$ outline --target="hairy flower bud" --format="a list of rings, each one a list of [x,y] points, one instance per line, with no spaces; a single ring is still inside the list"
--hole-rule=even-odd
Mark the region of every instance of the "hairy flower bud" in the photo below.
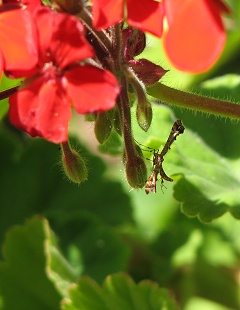
[[[139,126],[145,131],[147,131],[149,128],[151,124],[152,118],[152,107],[150,103],[146,100],[147,101],[139,102],[138,102],[136,111],[136,115]]]
[[[95,128],[94,126],[95,135],[100,144],[103,144],[108,138],[112,130],[112,125],[111,121],[107,112],[102,112],[104,113],[98,113],[95,122]]]
[[[66,175],[72,182],[80,184],[81,183],[87,180],[88,174],[88,173],[85,161],[76,150],[73,150],[67,142],[61,144],[62,152],[62,162],[64,171]]]
[[[145,33],[130,26],[126,28],[125,28],[122,33],[123,37],[124,53],[124,57],[126,61],[130,60],[134,57],[142,53],[146,46],[146,37]]]
[[[122,125],[119,111],[118,109],[114,109],[113,125],[116,132],[121,136],[122,136]]]
[[[135,144],[135,148],[137,155],[141,157],[142,158],[143,157],[143,153],[141,147],[137,144],[135,142],[134,146]]]
[[[131,158],[131,162],[129,159],[126,163],[126,174],[128,182],[133,188],[142,188],[145,184],[147,177],[147,169],[144,160],[140,156],[136,156],[133,161]]]

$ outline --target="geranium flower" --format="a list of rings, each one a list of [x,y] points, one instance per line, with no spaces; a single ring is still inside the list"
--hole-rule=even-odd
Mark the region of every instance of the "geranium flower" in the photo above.
[[[165,0],[163,2],[168,24],[168,29],[163,37],[163,43],[167,54],[170,60],[176,68],[184,71],[195,72],[199,72],[207,70],[217,61],[224,47],[226,36],[221,16],[221,12],[229,13],[229,11],[225,4],[220,0],[196,0],[192,1],[186,0]]]
[[[25,80],[21,90],[10,97],[10,119],[13,124],[29,133],[32,136],[40,136],[52,142],[59,143],[66,141],[68,138],[68,125],[71,115],[71,104],[79,114],[102,111],[110,109],[115,105],[115,100],[119,92],[119,87],[116,78],[109,72],[90,65],[78,62],[94,56],[94,50],[84,37],[84,27],[75,17],[65,14],[57,14],[45,8],[39,10],[34,17],[37,23],[39,42],[39,54],[40,60],[32,77]]]
[[[19,71],[25,70],[29,70],[35,66],[38,60],[38,56],[36,40],[36,33],[32,17],[28,10],[21,8],[18,4],[11,3],[0,5],[0,76],[3,70],[10,74],[13,70],[17,76],[21,75]]]
[[[113,25],[116,24],[124,19],[131,25],[143,31],[146,31],[160,37],[162,34],[162,22],[163,14],[162,3],[152,0],[125,0],[93,0],[92,3],[93,24],[96,29],[100,30],[108,28]],[[127,11],[126,15],[123,13]]]
[[[131,25],[143,31],[147,31],[159,37],[162,35],[162,20],[164,14],[167,20],[168,28],[163,38],[163,42],[167,55],[174,66],[180,70],[192,72],[199,72],[208,70],[218,59],[223,49],[226,40],[226,36],[221,17],[222,12],[229,13],[229,10],[222,0],[162,0],[162,2],[151,0],[92,0],[93,25],[99,30],[105,29],[125,19]]]

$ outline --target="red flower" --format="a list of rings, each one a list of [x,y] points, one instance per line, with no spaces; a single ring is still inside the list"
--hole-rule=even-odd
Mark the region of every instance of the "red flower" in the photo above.
[[[183,71],[195,72],[199,72],[207,70],[217,61],[223,49],[225,43],[226,37],[221,17],[221,12],[223,11],[229,13],[229,10],[221,0],[196,0],[192,1],[186,0],[164,0],[164,6],[168,24],[168,29],[163,38],[163,42],[167,54],[174,66]]]
[[[143,31],[146,31],[160,37],[162,33],[162,22],[163,14],[162,3],[152,0],[126,0],[126,10],[127,8],[126,20],[129,24]],[[124,0],[93,0],[92,12],[93,16],[93,23],[94,27],[100,30],[108,28],[113,25],[123,20],[125,11]]]
[[[149,32],[159,37],[162,35],[162,24],[163,14],[165,14],[168,24],[168,28],[163,38],[163,43],[167,54],[174,66],[183,71],[195,72],[199,72],[207,70],[217,61],[224,47],[226,36],[221,17],[221,12],[228,13],[230,12],[222,0],[164,0],[160,2],[152,0],[92,0],[93,25],[99,30],[108,28],[124,19],[131,25],[143,31]],[[125,17],[124,12],[127,12]]]
[[[10,119],[13,124],[29,133],[32,136],[40,136],[52,142],[59,143],[66,141],[68,137],[68,125],[71,115],[71,104],[75,108],[78,113],[85,113],[108,110],[112,108],[115,104],[115,100],[119,92],[119,87],[116,78],[109,72],[90,65],[85,65],[79,62],[94,56],[94,52],[91,46],[85,39],[83,26],[75,17],[65,14],[56,14],[45,8],[38,11],[35,17],[37,23],[39,35],[39,50],[40,60],[35,70],[34,76],[25,80],[22,89],[10,97]]]
[[[20,71],[25,70],[29,70],[33,68],[36,64],[38,60],[38,56],[36,44],[36,30],[34,26],[32,17],[28,10],[22,9],[18,4],[4,4],[0,6],[0,75],[4,69],[8,73],[12,73],[13,70],[16,75],[11,75],[20,77]]]

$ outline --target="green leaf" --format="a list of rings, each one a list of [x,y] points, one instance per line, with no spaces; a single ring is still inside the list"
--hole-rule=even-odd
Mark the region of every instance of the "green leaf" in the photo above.
[[[68,287],[73,283],[77,281],[78,275],[62,255],[58,248],[55,236],[50,229],[48,223],[45,219],[36,217],[29,221],[23,226],[18,226],[14,228],[8,233],[6,242],[4,247],[4,251],[6,262],[2,262],[0,266],[0,286],[3,297],[4,309],[40,309],[58,309],[61,298],[66,296]]]
[[[231,164],[231,162],[226,160],[206,145],[202,139],[188,130],[185,134],[183,139],[178,144],[178,157],[175,165],[176,173],[185,175],[183,176],[175,187],[175,198],[183,203],[182,206],[182,211],[189,216],[198,216],[203,222],[209,222],[228,211],[236,218],[240,218],[240,180],[239,175]]]
[[[81,252],[81,258],[83,266],[83,273],[93,278],[101,283],[108,274],[116,272],[120,270],[126,270],[130,254],[129,246],[124,243],[118,235],[111,230],[104,226],[103,226],[101,222],[86,214],[75,214],[72,216],[67,217],[62,225],[56,226],[57,231],[61,231],[61,241],[64,246],[63,250],[69,258],[69,250],[73,247]]]
[[[228,306],[231,309],[239,309],[239,285],[229,271],[222,269],[224,268],[214,266],[200,260],[197,260],[195,264],[192,267],[192,273],[183,278],[184,285],[182,287],[183,290],[184,286],[188,295],[188,291],[186,288],[187,287],[195,293],[195,296],[203,296],[222,305]]]
[[[208,310],[234,310],[231,308],[227,307],[215,302],[205,299],[198,297],[194,297],[196,298],[191,298],[187,304],[184,308],[184,310],[203,310],[201,309]]]
[[[215,200],[208,199],[204,194],[208,191],[204,187],[202,192],[198,189],[202,187],[202,182],[206,182],[204,176],[200,178],[195,178],[191,179],[192,183],[187,180],[188,179],[183,178],[175,185],[174,190],[175,190],[174,197],[178,200],[182,202],[181,208],[182,212],[189,216],[198,216],[201,221],[205,222],[209,222],[213,219],[219,217],[229,210],[227,203],[220,203],[219,201]],[[212,188],[212,192],[217,192],[218,190],[217,186],[214,188]],[[212,186],[213,184],[206,183],[206,185]],[[191,185],[196,182],[197,186]],[[225,190],[225,188],[222,189]]]
[[[228,210],[234,217],[239,219],[240,215],[239,206],[240,206],[239,193],[239,165],[240,159],[239,148],[240,130],[239,123],[216,118],[212,116],[206,117],[200,114],[194,115],[190,112],[174,110],[178,117],[182,118],[186,126],[199,134],[207,145],[204,149],[198,151],[204,153],[209,150],[214,155],[209,163],[211,168],[207,170],[205,180],[198,179],[201,185],[196,184],[188,185],[189,178],[181,180],[181,186],[182,190],[176,188],[176,195],[181,201],[185,200],[180,192],[185,188],[186,192],[191,192],[191,185],[199,188],[194,190],[196,199],[193,202],[195,206],[195,211],[191,210],[190,202],[191,196],[187,197],[187,193],[184,195],[188,203],[185,201],[183,208],[189,215],[193,212],[196,215],[198,209],[205,204],[205,211],[202,209],[202,219],[208,221],[217,216],[217,213],[221,214]],[[200,92],[206,96],[210,95],[221,99],[240,100],[240,82],[239,75],[228,74],[223,76],[217,77],[207,81],[201,84]],[[210,179],[216,183],[215,191],[219,191],[219,193],[215,198],[213,192],[211,200],[208,199],[210,189],[203,194],[203,185],[208,183]],[[207,162],[203,164],[207,169]],[[207,215],[210,211],[213,215]],[[200,190],[200,195],[196,192]],[[203,157],[203,163],[206,157]],[[216,152],[212,151],[213,148]],[[213,180],[213,178],[218,180]]]
[[[10,310],[14,309],[23,310],[29,309],[40,310],[57,309],[60,301],[60,296],[49,279],[48,279],[45,271],[46,267],[46,263],[45,242],[48,237],[46,233],[47,226],[47,222],[40,218],[29,221],[24,227],[17,226],[8,233],[4,249],[4,255],[7,261],[0,264],[0,286],[3,298],[4,310]]]
[[[236,218],[240,218],[240,179],[239,174],[232,162],[225,159],[219,154],[211,149],[197,134],[193,133],[190,129],[186,128],[184,134],[178,137],[167,154],[165,156],[163,165],[166,173],[176,181],[174,189],[174,197],[182,203],[181,209],[187,216],[198,216],[202,222],[209,222],[228,211]],[[156,141],[159,138],[165,137],[164,142],[167,139],[173,123],[176,119],[173,120],[169,109],[162,107],[154,107],[155,115],[151,129],[149,132],[148,140],[144,144],[151,147],[153,146],[152,141]],[[185,128],[184,118],[182,118]],[[160,148],[160,141],[158,146]],[[160,183],[158,187],[160,190]]]
[[[98,149],[103,153],[113,155],[122,155],[123,151],[123,145],[122,140],[119,135],[114,131],[112,131],[112,132],[108,138],[104,143],[99,145]]]
[[[1,244],[7,230],[13,225],[24,222],[23,220],[37,214],[42,214],[51,220],[55,232],[61,239],[63,234],[61,229],[56,230],[56,227],[62,227],[65,221],[69,224],[69,214],[74,222],[76,217],[87,214],[102,221],[102,223],[112,226],[117,225],[124,225],[132,222],[132,212],[130,199],[124,191],[120,182],[114,181],[106,177],[106,166],[102,160],[88,152],[83,147],[78,144],[77,148],[86,159],[88,163],[89,173],[89,180],[81,186],[77,186],[67,181],[60,169],[58,162],[60,157],[58,146],[39,139],[28,139],[25,137],[21,140],[17,135],[7,130],[1,123],[0,130],[0,143],[1,147],[0,158],[1,165],[0,182],[1,195],[0,226],[0,238]],[[108,170],[112,174],[114,168]]]
[[[209,90],[221,98],[226,99],[226,94],[228,94],[227,97],[230,101],[235,101],[240,100],[240,96],[239,92],[240,88],[240,76],[236,74],[225,74],[225,75],[213,78],[205,81],[206,82],[201,83],[201,92],[206,93],[204,94],[209,95]]]
[[[122,274],[118,274],[114,275],[108,276],[101,287],[94,281],[86,277],[81,278],[78,284],[69,289],[69,298],[62,303],[62,310],[75,310],[79,309],[84,310],[92,310],[96,309],[107,310],[146,310],[158,310],[162,309],[166,310],[177,309],[174,301],[170,296],[167,290],[159,288],[156,283],[149,281],[143,281],[138,284],[134,283],[130,277]]]
[[[47,264],[46,271],[48,277],[53,283],[58,291],[63,297],[67,295],[67,290],[69,286],[72,282],[76,282],[79,274],[69,264],[67,260],[63,256],[60,252],[57,245],[55,236],[51,232],[47,224],[46,227],[47,239],[45,240],[45,244],[46,264]]]
[[[19,85],[21,80],[19,79],[10,79],[8,78],[3,74],[0,85],[0,91],[3,91],[14,87]],[[1,100],[0,103],[0,121],[7,113],[9,105],[8,102],[8,97],[7,99]]]

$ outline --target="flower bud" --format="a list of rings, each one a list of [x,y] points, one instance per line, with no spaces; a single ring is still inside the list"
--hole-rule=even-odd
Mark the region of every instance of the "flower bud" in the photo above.
[[[135,40],[134,45],[135,45],[134,48],[134,56],[137,56],[141,54],[144,50],[146,46],[146,37],[145,33],[139,30],[137,30],[137,32],[134,42]]]
[[[88,113],[84,115],[84,120],[87,122],[94,122],[96,119],[96,113]]]
[[[126,166],[127,160],[127,156],[126,151],[124,148],[122,159],[123,164]]]
[[[132,188],[142,188],[145,184],[147,177],[147,169],[144,160],[140,156],[136,156],[133,161],[131,158],[131,162],[129,159],[126,163],[126,174],[128,182]]]
[[[87,180],[88,174],[88,173],[85,161],[76,150],[73,150],[67,142],[61,144],[62,152],[62,162],[64,171],[66,175],[72,182],[80,184],[81,183]]]
[[[135,142],[134,147],[135,145],[136,154],[142,158],[143,157],[143,153],[141,147],[137,144]]]
[[[122,136],[122,125],[120,115],[120,113],[118,109],[114,109],[114,111],[113,124],[114,128],[119,135]]]
[[[139,102],[138,102],[136,111],[136,115],[139,126],[146,132],[149,128],[151,124],[152,118],[152,107],[150,103],[146,100],[147,101]]]
[[[130,26],[129,26],[122,31],[123,38],[124,54],[125,61],[131,60],[134,57],[142,53],[146,46],[146,37],[145,33]]]
[[[108,113],[104,112],[100,113],[98,113],[95,122],[95,128],[94,126],[95,135],[99,143],[102,144],[107,140],[112,130],[112,124]]]

